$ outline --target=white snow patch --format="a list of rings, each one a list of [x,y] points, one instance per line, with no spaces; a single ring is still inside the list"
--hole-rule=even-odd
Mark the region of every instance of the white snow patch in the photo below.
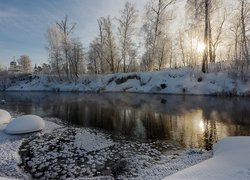
[[[20,161],[19,160],[18,150],[24,138],[20,136],[11,136],[4,133],[4,129],[5,125],[0,125],[0,177],[9,177],[22,178],[26,177],[22,174],[17,166],[17,165]]]
[[[250,137],[228,137],[221,140],[215,145],[213,150],[214,154],[213,158],[207,160],[201,163],[194,166],[190,167],[171,176],[164,178],[167,180],[185,179],[186,180],[204,179],[209,180],[233,180],[237,179],[244,180],[250,179],[250,158],[249,154],[250,150]]]
[[[0,179],[16,179],[14,178],[21,179],[28,179],[28,178],[24,173],[20,171],[18,165],[20,162],[20,158],[18,152],[20,146],[24,140],[32,135],[33,134],[19,135],[9,135],[4,132],[6,125],[0,125]],[[46,125],[43,131],[41,132],[45,133],[50,132],[54,129],[55,129],[62,126],[60,126],[50,121],[45,121],[45,125]],[[46,118],[46,120],[50,120],[53,118]],[[17,115],[19,114],[15,114],[15,116]]]
[[[51,118],[45,117],[47,118],[42,118],[44,119],[45,127],[42,131],[43,134],[48,133],[50,133],[54,130],[62,127],[63,126],[56,123],[61,121],[60,120],[56,118]]]
[[[8,134],[21,134],[34,132],[42,130],[45,126],[44,120],[40,117],[35,115],[24,115],[19,117],[18,117],[14,119],[6,126],[5,131]]]
[[[243,81],[238,77],[234,77],[228,72],[212,72],[204,74],[198,70],[190,68],[181,68],[179,69],[168,69],[160,71],[149,72],[120,73],[104,75],[82,75],[75,83],[71,82],[51,81],[51,78],[45,75],[35,76],[32,80],[22,81],[11,84],[5,91],[70,91],[93,92],[123,92],[146,93],[175,94],[184,94],[207,95],[240,95],[238,96],[250,95],[250,80]]]
[[[78,148],[79,149],[83,149],[88,152],[99,150],[109,147],[114,145],[114,142],[110,139],[109,139],[105,136],[100,133],[96,134],[92,132],[86,130],[84,131],[78,132],[75,136],[74,147]]]
[[[11,119],[11,117],[10,113],[2,109],[0,109],[0,125],[3,124],[9,123]]]

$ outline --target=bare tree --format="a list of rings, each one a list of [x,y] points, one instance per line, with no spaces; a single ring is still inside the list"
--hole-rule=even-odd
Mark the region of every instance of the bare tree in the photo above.
[[[225,22],[226,18],[225,14],[223,15],[223,19],[221,20],[222,21],[217,23],[217,27],[214,34],[215,35],[213,39],[213,37],[209,37],[211,38],[210,45],[211,43],[210,47],[211,51],[210,56],[210,62],[215,62],[216,58],[216,52],[218,47],[221,42],[222,44],[221,37],[221,36],[223,32],[223,26]],[[210,29],[211,31],[211,28]]]
[[[103,25],[104,18],[102,17],[97,20],[98,24],[99,32],[99,37],[95,40],[98,40],[95,42],[99,44],[98,45],[95,49],[96,50],[98,50],[98,55],[100,63],[101,73],[104,73],[105,72],[104,67],[105,69],[104,64],[105,64],[104,59],[104,23]]]
[[[103,52],[105,52],[103,55],[103,57],[108,64],[109,66],[109,71],[112,73],[118,72],[119,68],[117,60],[117,49],[115,39],[112,28],[112,25],[111,20],[109,15],[108,17],[104,18],[102,18],[103,23],[104,41],[103,39],[104,43]]]
[[[61,32],[63,36],[62,47],[63,47],[64,61],[63,68],[66,74],[68,79],[71,74],[70,69],[70,65],[71,63],[69,58],[70,44],[70,34],[72,34],[74,29],[75,29],[76,25],[76,23],[70,23],[68,22],[68,18],[66,15],[65,18],[63,20],[56,22],[56,24]]]
[[[143,61],[145,63],[147,63],[148,70],[151,70],[155,68],[161,68],[161,65],[160,67],[158,66],[162,60],[163,51],[161,50],[165,49],[165,44],[162,40],[166,38],[167,34],[166,33],[166,29],[167,31],[166,25],[169,20],[172,20],[172,16],[168,13],[167,8],[175,2],[175,0],[161,0],[155,1],[151,0],[146,6],[146,21],[143,26],[143,30],[146,36],[145,41],[145,48],[146,50]],[[160,53],[161,55],[158,54]]]
[[[74,79],[77,80],[80,74],[83,74],[85,72],[84,61],[84,52],[82,43],[80,42],[78,38],[74,39],[73,39],[71,43],[71,50],[69,54],[70,54],[69,59],[70,67],[70,71]]]
[[[119,34],[119,39],[121,47],[121,59],[123,63],[123,72],[127,72],[128,70],[127,66],[130,64],[133,59],[130,52],[136,50],[132,41],[133,37],[135,33],[135,26],[137,15],[137,11],[135,8],[135,4],[132,4],[128,2],[126,2],[124,8],[120,13],[121,14],[119,18],[117,19],[119,24],[118,30]]]
[[[52,25],[54,26],[49,27],[47,31],[47,38],[48,44],[46,48],[48,51],[49,55],[50,63],[52,70],[52,72],[57,74],[60,80],[62,80],[62,76],[61,78],[63,71],[62,73],[63,65],[63,51],[61,45],[62,45],[63,35],[60,31],[56,25]]]
[[[238,0],[238,6],[235,6],[237,7],[233,9],[232,17],[230,21],[230,30],[234,38],[232,43],[231,44],[230,48],[233,48],[233,56],[232,56],[235,61],[234,66],[231,66],[236,70],[235,72],[239,73],[240,76],[243,80],[246,76],[245,75],[247,72],[249,68],[250,59],[249,54],[250,43],[249,39],[250,17],[250,2],[243,0]]]
[[[234,57],[232,57],[236,60],[234,61],[238,61],[239,59],[239,46],[240,32],[240,28],[241,24],[239,15],[238,14],[234,14],[233,18],[231,20],[230,30],[233,34],[234,38],[234,43],[233,41],[234,47]]]
[[[54,72],[59,76],[60,80],[63,80],[62,76],[66,74],[67,80],[77,80],[80,74],[82,74],[85,72],[84,59],[84,52],[82,44],[79,39],[79,38],[72,37],[73,31],[75,29],[76,23],[69,23],[67,16],[62,20],[63,21],[57,22],[52,26],[48,28],[47,35],[48,44],[47,49],[49,53],[50,59],[50,63],[52,72]]]
[[[247,63],[247,67],[249,66],[250,60],[248,46],[247,31],[247,16],[249,15],[250,11],[250,3],[245,0],[240,0],[240,13],[241,29],[241,46],[243,54],[243,57],[246,63]]]
[[[100,56],[101,58],[100,53],[101,53],[100,50],[100,45],[98,41],[98,38],[95,39],[91,42],[89,46],[88,57],[88,70],[91,72],[96,74],[100,73],[100,68],[101,70],[100,63],[101,65],[100,61],[101,63]]]
[[[41,68],[40,66],[37,67],[39,72],[41,71],[41,73],[46,74],[50,74],[51,70],[51,66],[49,64],[45,63],[43,63]]]
[[[206,73],[208,70],[208,62],[215,62],[216,55],[216,51],[218,46],[221,41],[220,42],[221,35],[223,31],[222,30],[225,20],[225,15],[220,23],[219,21],[218,23],[218,14],[214,12],[218,12],[220,7],[221,7],[220,1],[216,0],[189,0],[187,1],[187,5],[186,7],[189,13],[193,16],[194,22],[199,25],[194,25],[196,26],[195,27],[199,26],[200,23],[201,25],[202,23],[204,32],[203,36],[203,40],[202,40],[205,45],[205,48],[203,52],[202,63],[202,72]],[[212,18],[216,19],[216,23],[215,21],[212,25]]]

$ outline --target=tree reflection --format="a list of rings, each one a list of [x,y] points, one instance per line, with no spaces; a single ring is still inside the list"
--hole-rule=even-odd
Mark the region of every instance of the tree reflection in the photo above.
[[[229,98],[190,96],[171,96],[161,95],[129,94],[82,94],[60,93],[21,93],[3,93],[7,103],[5,107],[15,111],[23,112],[27,114],[36,114],[42,116],[57,117],[63,120],[78,126],[93,127],[106,130],[116,134],[121,134],[131,138],[136,138],[143,141],[150,139],[159,140],[169,140],[177,142],[185,147],[200,147],[210,149],[215,142],[223,137],[235,135],[250,135],[250,103],[249,98]]]

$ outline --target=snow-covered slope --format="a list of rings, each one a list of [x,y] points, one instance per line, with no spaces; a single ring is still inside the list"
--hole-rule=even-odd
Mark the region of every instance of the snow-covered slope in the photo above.
[[[250,158],[249,154],[250,150],[250,137],[229,137],[221,140],[215,145],[213,150],[214,154],[213,158],[207,160],[201,163],[194,166],[190,167],[171,176],[164,178],[167,180],[174,180],[178,179],[193,180],[197,179],[198,180],[203,179],[210,180],[233,180],[237,179],[244,180],[250,179]]]
[[[217,72],[204,74],[189,68],[183,68],[181,69],[168,69],[163,71],[149,72],[126,73],[122,73],[103,75],[86,75],[81,77],[75,82],[68,82],[56,81],[55,79],[48,76],[35,76],[26,80],[21,81],[17,80],[10,84],[6,90],[7,91],[69,91],[92,92],[125,92],[148,93],[177,94],[213,95],[250,95],[250,81],[243,81],[233,76],[226,72]]]

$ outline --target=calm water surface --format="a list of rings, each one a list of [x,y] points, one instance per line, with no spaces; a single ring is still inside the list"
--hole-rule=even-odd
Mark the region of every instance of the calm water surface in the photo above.
[[[0,108],[15,111],[22,112],[26,114],[35,114],[44,117],[57,117],[69,123],[82,127],[91,127],[101,129],[113,134],[126,136],[128,138],[144,141],[151,140],[159,140],[176,142],[183,147],[193,147],[210,149],[212,145],[218,140],[227,136],[241,136],[250,135],[250,98],[232,98],[193,96],[180,96],[158,95],[109,93],[110,94],[95,94],[73,93],[28,93],[10,92],[8,93],[0,93],[0,99],[5,99],[7,103]]]

